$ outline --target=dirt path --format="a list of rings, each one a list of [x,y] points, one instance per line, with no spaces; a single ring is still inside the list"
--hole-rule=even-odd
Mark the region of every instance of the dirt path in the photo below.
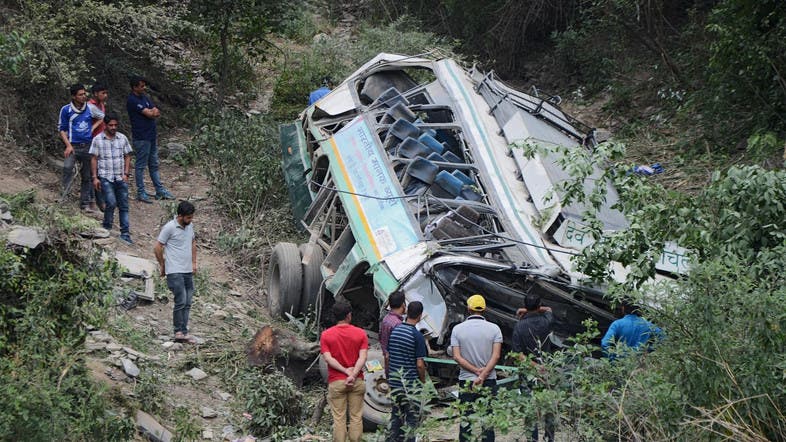
[[[205,342],[200,345],[177,344],[172,342],[172,300],[164,279],[156,278],[157,302],[140,302],[137,307],[127,311],[117,308],[110,312],[110,323],[104,330],[94,331],[88,342],[88,366],[96,379],[107,387],[119,403],[137,405],[171,430],[189,431],[200,440],[218,440],[240,436],[244,410],[233,394],[232,375],[245,360],[237,360],[246,344],[263,322],[269,322],[260,301],[261,294],[254,276],[236,266],[231,256],[219,250],[219,239],[222,234],[232,234],[233,226],[210,199],[210,186],[198,165],[182,167],[169,160],[162,160],[161,177],[168,189],[180,199],[190,199],[197,208],[194,224],[198,239],[198,272],[195,279],[196,291],[190,322],[190,331]],[[11,194],[31,190],[36,191],[36,202],[46,204],[61,204],[63,209],[74,214],[78,213],[78,189],[67,202],[58,203],[60,174],[56,169],[31,163],[26,156],[7,145],[0,146],[0,192]],[[174,216],[177,201],[158,201],[148,205],[132,199],[130,203],[130,228],[134,245],[128,245],[118,240],[117,215],[110,239],[94,241],[97,247],[154,260],[152,248],[160,227]],[[129,359],[141,370],[138,377],[126,376],[121,359]],[[133,288],[142,291],[140,282],[132,280],[117,286],[116,292],[124,293]],[[197,381],[186,373],[193,368],[199,368],[207,374],[206,378]]]

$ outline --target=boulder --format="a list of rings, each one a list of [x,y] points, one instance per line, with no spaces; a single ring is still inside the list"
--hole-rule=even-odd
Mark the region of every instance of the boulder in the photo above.
[[[121,361],[124,371],[128,376],[133,377],[138,377],[140,373],[139,369],[130,359],[126,358],[122,358]]]
[[[42,229],[23,226],[14,227],[8,234],[7,241],[10,245],[11,244],[32,249],[36,248],[39,245],[47,240],[47,235]]]
[[[146,436],[150,440],[156,442],[170,442],[174,439],[172,433],[159,423],[150,415],[140,410],[136,415],[136,424],[141,433]]]
[[[191,377],[195,380],[198,381],[207,378],[208,376],[205,372],[200,369],[195,367],[188,371],[186,374]]]

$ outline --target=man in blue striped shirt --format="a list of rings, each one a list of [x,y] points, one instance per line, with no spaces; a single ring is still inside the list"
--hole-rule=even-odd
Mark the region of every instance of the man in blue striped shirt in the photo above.
[[[419,405],[406,395],[418,393],[415,389],[425,382],[426,368],[424,359],[428,353],[424,337],[415,325],[421,320],[423,312],[422,302],[414,301],[407,306],[407,319],[391,332],[388,345],[390,377],[388,381],[391,388],[391,398],[393,402],[390,430],[387,440],[391,442],[396,441],[415,441],[415,430],[418,423]],[[406,431],[401,427],[405,422],[407,427]]]

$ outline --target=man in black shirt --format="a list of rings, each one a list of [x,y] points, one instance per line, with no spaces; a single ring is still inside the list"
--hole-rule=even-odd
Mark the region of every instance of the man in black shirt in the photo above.
[[[542,353],[547,353],[551,351],[551,343],[549,337],[554,319],[551,308],[546,306],[541,306],[541,299],[539,295],[530,294],[525,299],[525,307],[517,310],[517,314],[520,319],[514,328],[512,340],[512,348],[514,352],[518,352],[527,355],[532,354],[539,358]]]
[[[534,355],[537,361],[541,361],[542,354],[551,352],[551,342],[549,338],[554,320],[551,308],[541,305],[540,295],[530,294],[525,299],[525,307],[517,310],[517,314],[520,319],[514,328],[512,340],[512,350],[523,355]],[[545,435],[547,441],[553,442],[555,429],[553,413],[545,413]],[[532,431],[532,441],[538,442],[538,428],[536,422]],[[523,390],[531,391],[530,386],[522,385]]]

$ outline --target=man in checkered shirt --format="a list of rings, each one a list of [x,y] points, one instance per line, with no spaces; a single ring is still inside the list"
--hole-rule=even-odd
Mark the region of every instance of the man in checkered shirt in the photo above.
[[[106,206],[104,213],[103,227],[111,231],[114,219],[114,208],[118,207],[120,228],[120,240],[133,245],[129,232],[128,180],[129,175],[131,146],[126,136],[118,132],[119,119],[116,113],[110,112],[104,118],[105,128],[103,132],[93,138],[89,152],[92,156],[91,165],[93,184],[96,190],[102,190]]]

